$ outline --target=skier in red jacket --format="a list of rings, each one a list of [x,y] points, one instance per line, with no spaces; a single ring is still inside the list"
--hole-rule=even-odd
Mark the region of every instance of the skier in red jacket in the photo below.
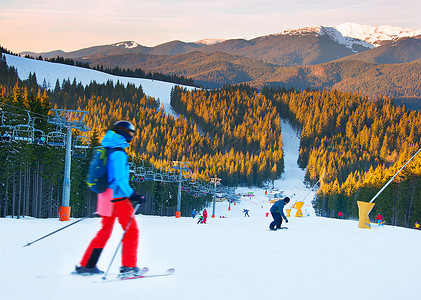
[[[376,218],[378,222],[379,226],[383,225],[383,218],[381,214],[379,212]]]
[[[207,211],[208,210],[204,209],[202,214],[203,216],[203,224],[206,224],[207,216]]]

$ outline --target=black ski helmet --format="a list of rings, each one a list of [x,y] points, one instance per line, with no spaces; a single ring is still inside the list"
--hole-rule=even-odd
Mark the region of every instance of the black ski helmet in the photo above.
[[[290,198],[289,197],[286,197],[285,196],[284,201],[286,204],[290,202]]]
[[[132,123],[129,122],[124,120],[122,120],[117,122],[116,122],[113,126],[112,130],[118,134],[122,135],[128,143],[132,141],[135,134],[135,129]]]

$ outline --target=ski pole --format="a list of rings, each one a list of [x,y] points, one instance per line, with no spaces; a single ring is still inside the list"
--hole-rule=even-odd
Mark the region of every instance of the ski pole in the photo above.
[[[60,231],[77,223],[81,221],[91,217],[97,214],[95,212],[91,214],[76,221],[61,228],[52,232],[37,239],[31,242],[30,242],[23,246],[24,247],[26,247],[49,236],[54,234]]]
[[[140,205],[140,203],[138,203],[135,207],[132,215],[125,229],[118,245],[111,260],[107,269],[102,278],[102,279],[106,280],[106,277],[108,273],[116,255],[121,245],[125,235],[129,228],[135,216],[135,214]]]

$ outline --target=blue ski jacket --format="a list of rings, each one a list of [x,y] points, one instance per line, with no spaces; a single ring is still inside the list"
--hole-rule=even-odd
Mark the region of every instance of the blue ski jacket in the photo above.
[[[130,197],[134,192],[134,191],[129,184],[129,173],[128,156],[125,151],[114,151],[109,154],[107,163],[108,179],[110,183],[109,188],[113,190],[113,198]],[[130,145],[126,141],[124,137],[110,130],[105,135],[101,142],[101,146],[112,148],[126,148]]]
[[[283,211],[283,210],[285,203],[283,199],[279,199],[281,200],[276,201],[270,209],[270,212],[273,213],[279,213],[285,220],[286,218],[286,217]]]

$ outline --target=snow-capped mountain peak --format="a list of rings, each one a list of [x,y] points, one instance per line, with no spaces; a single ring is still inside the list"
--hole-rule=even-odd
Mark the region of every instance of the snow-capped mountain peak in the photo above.
[[[417,29],[407,28],[389,25],[374,26],[357,24],[347,22],[334,27],[318,26],[295,29],[285,30],[279,33],[279,35],[293,35],[316,34],[329,36],[330,38],[343,45],[355,51],[357,45],[367,48],[371,48],[379,46],[381,42],[396,39],[407,37],[412,37],[421,35],[421,29]]]
[[[340,44],[344,45],[355,52],[359,52],[355,50],[354,50],[356,46],[361,46],[367,48],[371,48],[375,47],[371,44],[366,42],[360,39],[344,35],[339,31],[336,29],[332,27],[328,27],[320,26],[320,30],[319,34],[322,35],[326,35]]]
[[[285,30],[278,34],[283,35],[296,35],[315,34],[327,36],[338,43],[343,45],[357,53],[356,47],[359,46],[366,48],[373,48],[374,46],[362,40],[353,37],[345,36],[339,31],[332,27],[326,27],[319,25],[321,26],[308,27],[297,29]]]
[[[407,28],[389,25],[382,25],[378,26],[364,25],[353,23],[348,22],[339,25],[334,28],[338,31],[344,36],[358,39],[366,42],[375,46],[379,46],[382,41],[384,41],[407,37],[412,37],[416,36],[421,35],[421,29],[417,29]]]

